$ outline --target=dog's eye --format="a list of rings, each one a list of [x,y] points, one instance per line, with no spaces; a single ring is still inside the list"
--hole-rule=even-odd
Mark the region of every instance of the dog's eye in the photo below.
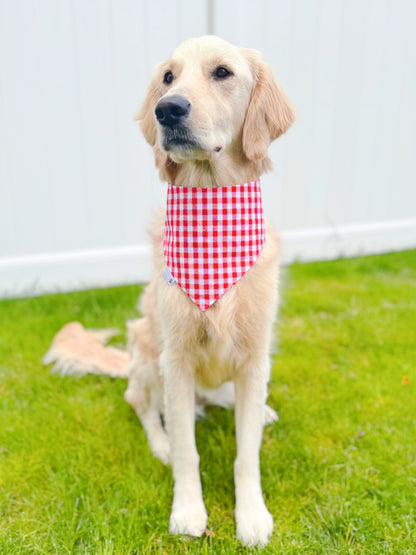
[[[214,71],[213,75],[215,79],[219,79],[220,80],[225,79],[232,75],[232,73],[224,67],[220,66]]]
[[[171,84],[173,80],[173,75],[171,71],[167,71],[164,76],[163,83],[166,84]]]

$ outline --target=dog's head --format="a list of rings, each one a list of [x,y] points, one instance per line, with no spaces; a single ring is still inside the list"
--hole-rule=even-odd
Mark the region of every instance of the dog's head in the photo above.
[[[253,50],[238,48],[217,37],[207,36],[188,40],[174,50],[171,57],[156,68],[146,99],[138,115],[143,133],[147,141],[154,147],[157,167],[182,164],[187,161],[203,160],[214,161],[232,152],[235,159],[236,153],[249,161],[256,162],[266,159],[269,144],[287,130],[294,121],[294,110],[288,98],[274,77],[271,67],[262,60],[260,54]]]

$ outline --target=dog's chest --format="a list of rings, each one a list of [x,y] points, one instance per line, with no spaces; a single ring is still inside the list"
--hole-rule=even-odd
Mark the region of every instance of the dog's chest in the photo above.
[[[208,325],[199,330],[195,339],[188,345],[187,355],[191,360],[197,382],[206,387],[214,388],[218,387],[223,383],[233,378],[244,356],[239,347],[237,337],[235,333],[219,333]]]

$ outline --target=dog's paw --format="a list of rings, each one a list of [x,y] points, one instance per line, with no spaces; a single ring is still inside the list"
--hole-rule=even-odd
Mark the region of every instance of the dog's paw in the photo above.
[[[273,520],[272,516],[267,509],[262,499],[259,503],[248,505],[242,509],[236,509],[237,537],[245,546],[256,546],[260,548],[264,547],[268,542],[273,532]]]
[[[264,425],[268,425],[279,420],[279,417],[277,412],[268,405],[265,405],[264,420]]]
[[[170,517],[169,528],[170,533],[175,534],[181,534],[199,537],[203,534],[206,529],[207,519],[207,515],[205,507],[203,503],[199,503],[193,502],[186,505],[174,503]]]

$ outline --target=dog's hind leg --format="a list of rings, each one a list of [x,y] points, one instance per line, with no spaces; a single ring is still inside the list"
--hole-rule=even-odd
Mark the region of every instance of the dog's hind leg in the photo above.
[[[216,405],[225,408],[229,408],[235,405],[235,394],[233,382],[228,381],[224,383],[219,387],[214,389],[210,389],[202,386],[199,384],[196,385],[197,401],[197,407],[199,404],[202,408],[206,405]],[[198,408],[197,413],[198,415]]]
[[[196,392],[197,390],[197,415],[204,414],[204,405],[215,405],[226,408],[229,408],[235,405],[235,391],[234,382],[228,381],[216,389],[208,389],[197,385]],[[264,408],[264,425],[269,425],[279,420],[278,413],[272,408],[266,404]]]
[[[160,417],[163,412],[163,381],[159,371],[159,357],[156,349],[152,348],[151,337],[149,330],[149,323],[145,317],[128,323],[129,347],[131,358],[128,369],[129,377],[129,383],[125,395],[125,399],[135,410],[144,428],[153,454],[165,464],[170,463],[170,450],[168,438]]]
[[[125,393],[125,399],[135,410],[143,426],[153,455],[161,460],[165,464],[170,463],[170,451],[168,438],[162,424],[159,403],[158,394],[153,388],[144,388],[142,384],[136,382],[135,379],[130,380],[128,388]]]

